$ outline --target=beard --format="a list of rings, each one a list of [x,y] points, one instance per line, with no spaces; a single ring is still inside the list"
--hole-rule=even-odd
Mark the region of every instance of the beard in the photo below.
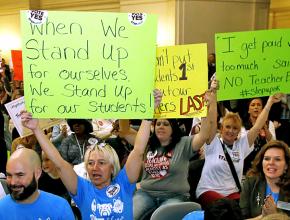
[[[8,185],[8,189],[12,199],[16,201],[22,201],[30,197],[37,189],[37,184],[34,174],[33,177],[31,181],[27,186],[21,185]],[[20,189],[18,188],[23,188],[23,190],[21,191],[14,191],[14,189]]]

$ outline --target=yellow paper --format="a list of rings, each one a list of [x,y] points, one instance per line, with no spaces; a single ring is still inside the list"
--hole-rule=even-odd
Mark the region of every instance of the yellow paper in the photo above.
[[[161,90],[163,94],[162,102],[159,107],[155,111],[155,118],[184,118],[201,117],[206,115],[207,108],[205,107],[204,94],[207,88],[207,78],[208,73],[207,66],[207,44],[193,44],[191,45],[184,45],[165,47],[159,47],[157,51],[155,81],[155,87]]]

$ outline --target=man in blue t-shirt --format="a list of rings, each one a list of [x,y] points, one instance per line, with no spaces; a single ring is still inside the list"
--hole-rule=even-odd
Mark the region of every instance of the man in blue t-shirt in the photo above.
[[[0,200],[0,219],[11,220],[15,220],[20,219],[24,220],[28,219],[47,220],[73,220],[75,219],[71,208],[66,200],[58,196],[39,190],[38,189],[38,180],[42,172],[40,159],[37,153],[30,149],[22,148],[15,151],[11,156],[7,163],[6,169],[7,177],[7,184],[10,194]]]

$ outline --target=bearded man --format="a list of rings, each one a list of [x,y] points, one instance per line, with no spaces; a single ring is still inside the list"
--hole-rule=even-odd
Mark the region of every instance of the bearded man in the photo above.
[[[26,220],[30,219],[45,220],[49,219],[62,220],[73,220],[75,219],[71,208],[66,200],[58,196],[39,190],[38,189],[38,180],[42,172],[40,159],[37,153],[33,150],[25,148],[21,148],[16,150],[11,156],[6,165],[7,181],[8,189],[10,194],[0,200],[0,219],[11,220],[20,220],[18,219]]]

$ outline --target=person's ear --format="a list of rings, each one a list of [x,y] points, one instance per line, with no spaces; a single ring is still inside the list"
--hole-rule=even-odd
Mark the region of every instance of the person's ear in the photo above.
[[[40,167],[38,168],[36,168],[35,171],[35,179],[38,181],[42,173],[42,168]]]

